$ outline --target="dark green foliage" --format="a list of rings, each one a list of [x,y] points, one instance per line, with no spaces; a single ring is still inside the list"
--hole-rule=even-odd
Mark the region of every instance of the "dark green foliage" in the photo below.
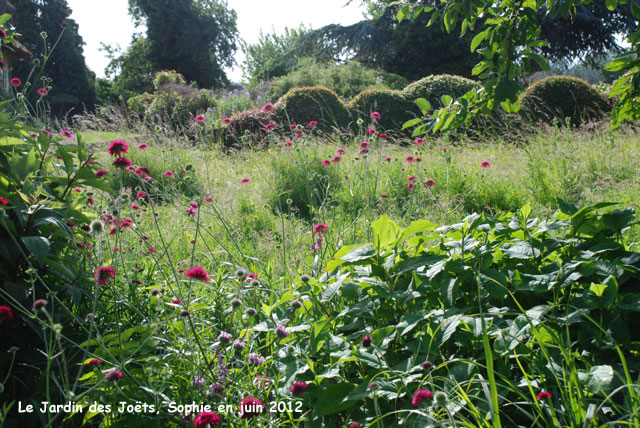
[[[30,72],[35,68],[35,74],[31,76],[33,87],[40,87],[40,72],[46,51],[50,53],[62,31],[62,36],[45,65],[42,76],[52,79],[51,86],[47,99],[53,114],[60,116],[80,113],[86,109],[92,110],[96,102],[95,84],[83,56],[83,42],[78,32],[78,23],[68,18],[71,12],[65,0],[49,0],[45,2],[35,2],[31,0],[19,0],[14,2],[17,10],[12,22],[19,32],[23,34],[20,40],[33,54],[33,59],[38,61],[38,65],[33,61],[21,61],[14,66],[14,75],[26,82]],[[46,33],[46,40],[41,37],[40,32]],[[31,96],[35,96],[35,90],[31,90]]]
[[[145,120],[150,121],[167,124],[174,128],[185,126],[191,122],[196,115],[205,113],[208,108],[216,103],[210,91],[196,89],[184,84],[169,83],[161,86],[155,98],[151,103],[146,111]]]
[[[550,76],[539,81],[527,88],[521,97],[521,113],[531,120],[542,120],[547,121],[556,118],[563,122],[568,117],[572,125],[577,126],[588,121],[602,119],[611,108],[610,102],[605,95],[601,93],[593,86],[578,78],[567,76]]]
[[[113,77],[113,91],[125,100],[134,95],[154,91],[153,79],[154,77],[154,71],[151,56],[151,43],[146,37],[137,37],[123,54],[118,55],[114,50],[109,47],[105,47],[107,54],[111,59],[105,71],[108,77]]]
[[[442,107],[441,96],[448,95],[455,99],[461,96],[472,89],[480,88],[480,84],[472,80],[459,76],[443,74],[444,75],[431,75],[410,84],[402,90],[402,94],[410,101],[414,101],[418,98],[425,98],[431,105],[432,109]]]
[[[329,130],[335,127],[340,128],[346,127],[350,121],[350,116],[346,107],[334,91],[322,86],[314,86],[312,87],[303,87],[292,89],[279,99],[275,105],[275,116],[277,121],[281,124],[297,124],[306,125],[311,121],[318,121],[318,129]]]
[[[156,95],[145,92],[145,93],[138,95],[132,97],[127,100],[127,107],[134,112],[139,114],[144,115],[151,105],[155,99]]]
[[[360,118],[366,121],[370,119],[370,113],[375,111],[381,114],[381,118],[378,122],[381,128],[387,130],[395,129],[397,130],[401,129],[404,123],[420,114],[420,111],[416,105],[405,98],[400,91],[385,89],[368,89],[359,93],[348,105],[350,111],[354,120]]]
[[[134,18],[145,23],[147,28],[147,38],[150,44],[151,61],[154,70],[175,70],[183,75],[189,82],[196,81],[200,86],[210,88],[223,86],[229,82],[222,68],[233,63],[233,54],[236,50],[235,39],[237,35],[235,11],[228,9],[225,1],[207,0],[129,0],[129,8]]]
[[[286,75],[273,79],[270,89],[270,93],[275,100],[291,89],[304,86],[325,86],[333,90],[341,97],[349,99],[364,89],[372,87],[388,87],[392,89],[401,89],[409,82],[401,76],[366,67],[355,61],[349,61],[345,63],[319,62],[312,58],[307,58],[299,61],[296,69]]]

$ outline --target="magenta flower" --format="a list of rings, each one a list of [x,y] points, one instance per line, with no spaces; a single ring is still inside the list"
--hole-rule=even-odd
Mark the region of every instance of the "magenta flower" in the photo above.
[[[0,39],[5,39],[7,37],[7,33],[2,29],[0,29]]]
[[[406,180],[409,183],[415,180],[417,178],[414,176],[408,176]]]
[[[388,138],[388,135],[384,133],[382,133],[378,135],[378,139],[379,138],[385,139]]]
[[[100,266],[96,271],[94,275],[95,282],[100,285],[106,285],[110,280],[115,279],[115,270],[110,266]]]
[[[123,379],[123,375],[120,371],[116,369],[113,369],[105,373],[105,378],[110,381],[115,381]]]
[[[197,212],[193,207],[188,207],[186,211],[188,216],[195,217]]]
[[[139,206],[136,204],[131,204],[130,207],[130,209],[137,210],[139,209]]]
[[[408,163],[410,163],[415,162],[415,158],[416,157],[409,155],[405,157],[405,161]]]
[[[409,191],[413,191],[415,188],[416,187],[414,183],[413,182],[409,182],[407,187]]]
[[[341,162],[342,158],[341,156],[337,155],[333,158],[333,163],[337,163]]]
[[[434,186],[435,185],[435,181],[432,179],[427,179],[425,182],[425,186],[430,187]]]
[[[490,166],[490,162],[486,160],[485,160],[481,162],[480,166],[483,168],[489,168]]]
[[[374,135],[376,132],[376,130],[372,128],[371,129],[367,129],[367,133],[370,135]]]
[[[250,182],[252,180],[249,178],[242,178],[241,180],[241,184],[245,184]]]
[[[190,269],[185,273],[185,277],[190,279],[194,279],[205,283],[210,281],[210,277],[209,276],[205,269],[201,266],[195,266]]]
[[[169,170],[168,170],[163,173],[163,176],[167,178],[171,178],[175,175],[173,171]]]
[[[368,148],[370,147],[370,143],[366,141],[362,141],[359,145],[360,148]]]
[[[197,122],[204,122],[205,120],[205,116],[201,114],[196,116],[195,115],[194,121]]]
[[[331,161],[326,159],[322,161],[322,165],[326,167],[326,166],[330,166],[331,165]]]
[[[222,119],[222,123],[227,124],[228,124],[232,123],[232,119],[230,117],[226,117]]]
[[[138,145],[138,149],[141,150],[143,150],[149,147],[147,143],[142,143]]]
[[[289,335],[289,331],[284,326],[280,325],[279,325],[275,328],[275,332],[277,336],[281,338],[285,338]]]
[[[308,386],[305,381],[297,381],[292,384],[292,385],[290,389],[291,394],[297,396],[304,394]]]
[[[389,195],[385,194],[381,194],[380,197],[383,198],[389,198]]]
[[[145,192],[141,191],[137,193],[136,196],[137,199],[141,199],[147,196],[147,194]]]
[[[48,90],[45,88],[39,88],[37,91],[38,95],[43,96],[47,96],[48,94]]]
[[[11,321],[13,318],[13,314],[11,308],[7,306],[0,306],[0,321]]]
[[[345,150],[342,148],[338,148],[336,151],[337,154],[342,156],[343,155],[345,154]]]
[[[262,108],[264,112],[269,112],[273,111],[274,107],[273,104],[269,103],[265,104]]]
[[[373,341],[371,337],[368,335],[361,337],[362,346],[366,348],[370,347]]]
[[[390,157],[385,157],[385,159],[383,159],[387,162],[389,162],[393,159]]]
[[[100,178],[105,176],[109,174],[108,173],[107,171],[103,169],[100,169],[96,171],[95,170],[94,175],[99,178]]]
[[[375,111],[370,113],[370,118],[371,118],[375,120],[380,120],[381,118],[381,116],[379,112],[378,112]]]
[[[414,139],[414,143],[417,145],[421,145],[425,143],[425,139],[420,137],[418,137]]]
[[[444,146],[445,147],[441,147],[441,151],[446,152],[448,149],[448,147]]]
[[[66,138],[72,138],[72,133],[69,131],[65,129],[64,129],[60,131],[60,135],[65,137]]]
[[[121,168],[130,167],[132,164],[131,160],[128,159],[123,157],[118,157],[113,163],[114,166],[118,168]]]
[[[206,197],[205,196],[204,201],[208,203],[213,202],[213,198],[211,197]]]
[[[314,228],[313,235],[319,234],[322,235],[326,234],[328,231],[328,225],[323,223],[318,223]]]
[[[261,401],[254,397],[247,397],[240,402],[239,409],[239,413],[242,419],[249,419],[262,413],[264,405]]]
[[[432,399],[433,398],[433,394],[430,390],[418,389],[414,394],[412,400],[412,404],[414,407],[418,407],[423,401]]]
[[[316,121],[310,121],[308,124],[309,127],[313,127],[317,126],[318,122]]]
[[[12,78],[10,81],[10,83],[12,86],[17,88],[17,87],[21,86],[22,83],[20,79],[18,78]]]
[[[271,131],[275,126],[275,124],[271,123],[270,123],[266,125],[265,128],[266,131]]]
[[[85,366],[89,367],[93,365],[102,363],[104,361],[100,359],[92,359],[86,363]]]
[[[194,428],[209,428],[213,426],[219,426],[221,421],[221,417],[217,413],[211,412],[203,411],[195,418],[194,423]]]
[[[552,397],[552,393],[543,391],[536,395],[536,398],[539,400],[543,400],[548,399]]]
[[[369,150],[368,148],[364,147],[362,148],[361,148],[359,153],[362,154],[368,154]]]

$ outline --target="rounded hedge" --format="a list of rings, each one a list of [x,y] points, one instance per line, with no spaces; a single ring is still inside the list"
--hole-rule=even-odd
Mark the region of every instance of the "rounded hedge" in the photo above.
[[[479,88],[481,86],[478,82],[459,76],[443,74],[441,75],[435,75],[427,76],[406,86],[402,91],[402,95],[408,100],[412,102],[419,98],[425,98],[431,105],[432,109],[434,109],[442,107],[441,96],[448,95],[455,99],[463,95],[470,90]]]
[[[170,84],[180,84],[185,85],[186,81],[183,75],[179,73],[174,70],[163,70],[157,72],[154,77],[153,82],[154,88],[158,91],[163,85]]]
[[[527,88],[520,97],[521,107],[521,113],[525,118],[536,121],[542,120],[547,121],[555,118],[563,121],[568,117],[573,127],[589,121],[602,119],[611,108],[610,100],[593,86],[581,79],[570,76],[550,76],[536,82]]]
[[[335,128],[344,128],[350,123],[350,117],[348,109],[333,90],[320,86],[315,86],[311,87],[302,87],[291,89],[275,103],[274,108],[275,117],[278,122],[283,123],[307,125],[311,121],[317,121],[319,129],[328,130]]]
[[[210,91],[195,89],[183,84],[176,84],[170,83],[165,84],[160,87],[157,95],[146,111],[145,120],[152,122],[159,122],[168,124],[175,128],[189,124],[196,115],[205,113],[208,107],[215,105],[215,99]]]
[[[402,95],[400,91],[387,89],[368,89],[359,93],[348,105],[348,107],[354,120],[361,119],[366,121],[370,119],[371,112],[380,112],[381,118],[378,122],[379,126],[387,130],[394,129],[401,130],[404,123],[420,114],[420,110],[413,102],[409,101]]]

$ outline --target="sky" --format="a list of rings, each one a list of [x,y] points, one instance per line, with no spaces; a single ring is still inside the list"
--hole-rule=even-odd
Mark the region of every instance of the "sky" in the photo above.
[[[302,23],[315,29],[331,23],[349,25],[362,20],[365,9],[357,0],[345,8],[346,0],[228,0],[228,7],[235,10],[237,14],[237,27],[241,39],[250,44],[258,42],[260,32],[282,34],[285,27],[296,28]],[[104,52],[100,51],[101,42],[114,46],[119,45],[123,50],[129,45],[134,32],[143,33],[145,28],[135,28],[127,9],[127,0],[66,0],[72,11],[71,17],[79,24],[79,32],[85,44],[84,55],[88,67],[100,77],[104,77],[104,70],[108,62]],[[230,81],[239,82],[243,78],[241,69],[238,65],[226,71]],[[242,63],[243,54],[239,46],[235,58],[238,64]]]

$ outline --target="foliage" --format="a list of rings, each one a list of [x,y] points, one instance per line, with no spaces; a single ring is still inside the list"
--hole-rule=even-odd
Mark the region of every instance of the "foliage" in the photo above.
[[[208,108],[216,102],[213,99],[210,91],[196,89],[184,84],[179,84],[167,83],[160,87],[158,93],[153,100],[146,111],[145,117],[145,121],[152,123],[164,123],[175,129],[186,126],[191,123],[196,115],[205,113]]]
[[[542,120],[547,122],[555,118],[563,122],[567,117],[572,125],[577,126],[588,121],[602,119],[605,113],[610,110],[610,103],[606,96],[583,80],[574,77],[564,76],[550,76],[536,82],[527,88],[520,98],[522,114],[532,120]]]
[[[174,70],[165,70],[163,71],[158,71],[155,75],[153,81],[153,85],[157,92],[163,85],[169,84],[186,85],[187,83],[182,75]]]
[[[400,91],[385,89],[368,89],[361,92],[349,102],[348,107],[354,119],[361,119],[364,121],[369,121],[372,112],[377,112],[381,115],[381,119],[377,121],[380,127],[385,130],[400,129],[404,123],[420,114],[415,104],[407,100]]]
[[[106,51],[110,61],[105,71],[106,75],[113,79],[113,92],[120,96],[125,100],[130,97],[148,92],[149,93],[154,91],[153,80],[154,74],[153,65],[151,59],[151,44],[147,38],[143,37],[135,37],[131,44],[124,53],[120,53],[109,46],[103,45],[103,49]]]
[[[273,121],[273,113],[263,111],[262,108],[255,107],[247,110],[237,112],[231,117],[232,121],[227,128],[231,136],[234,143],[239,143],[244,135],[259,136],[267,136],[266,126]]]
[[[335,92],[325,87],[319,86],[313,86],[311,87],[302,87],[291,89],[274,104],[275,110],[275,116],[279,123],[284,123],[306,125],[312,121],[318,121],[318,129],[328,130],[334,127],[341,128],[346,127],[350,121],[349,113],[344,103],[340,100]]]
[[[143,116],[152,104],[156,97],[155,95],[145,92],[145,93],[138,95],[133,96],[127,100],[127,107],[132,111],[138,114]]]
[[[427,76],[406,86],[402,91],[403,96],[408,100],[414,101],[420,98],[425,98],[435,109],[443,105],[442,101],[442,97],[447,95],[455,99],[463,95],[469,91],[478,89],[480,86],[477,82],[463,77],[444,74],[445,75],[437,75]]]
[[[403,77],[373,69],[368,68],[355,61],[348,61],[342,64],[328,63],[320,63],[311,57],[299,61],[295,70],[285,75],[272,80],[270,88],[270,94],[275,99],[279,98],[291,89],[304,86],[324,86],[335,91],[340,97],[350,99],[362,90],[372,87],[388,87],[392,89],[400,89],[408,83]]]
[[[180,0],[176,1],[162,0],[129,0],[129,10],[136,21],[146,24],[151,61],[153,70],[175,70],[181,74],[189,81],[194,81],[203,87],[210,88],[223,86],[228,82],[222,67],[232,65],[237,33],[235,11],[228,9],[226,0]]]
[[[25,82],[29,80],[36,81],[42,77],[51,80],[52,85],[47,100],[52,113],[57,116],[82,113],[85,109],[92,110],[96,102],[95,87],[83,56],[83,41],[78,32],[78,24],[68,17],[72,14],[66,0],[50,0],[46,2],[34,2],[30,0],[19,0],[13,2],[17,9],[17,13],[13,18],[13,24],[23,36],[19,40],[33,53],[33,60],[14,63],[13,75]],[[35,103],[38,96],[34,89],[25,93],[31,103]],[[29,76],[34,71],[37,75]]]

